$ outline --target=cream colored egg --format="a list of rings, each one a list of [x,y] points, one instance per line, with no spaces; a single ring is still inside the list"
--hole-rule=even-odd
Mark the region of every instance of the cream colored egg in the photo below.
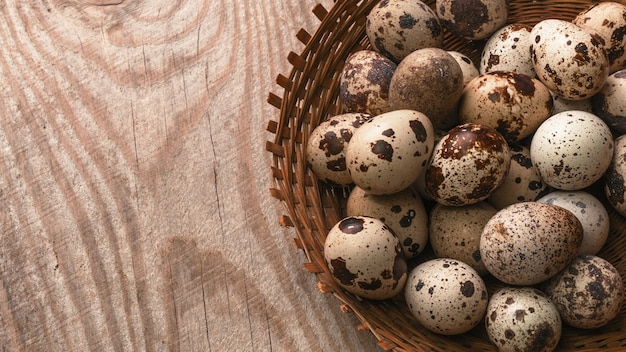
[[[582,28],[590,31],[594,31],[604,39],[610,66],[609,73],[615,72],[626,68],[626,5],[615,1],[606,1],[597,3],[580,13],[572,22]]]
[[[384,0],[377,3],[367,15],[366,28],[366,35],[375,50],[394,61],[399,62],[412,52],[419,49],[432,47],[437,48],[442,47],[444,32],[441,23],[433,10],[420,0]]]
[[[593,184],[601,178],[609,166],[614,147],[612,134],[607,124],[594,114],[582,111],[571,110],[563,112],[550,117],[540,125],[532,138],[530,149],[532,162],[537,168],[543,181],[552,187],[562,190],[580,190]]]
[[[534,133],[541,123],[550,116],[553,106],[552,96],[549,89],[540,81],[525,74],[510,72],[495,71],[482,74],[470,82],[465,88],[459,104],[459,118],[461,123],[472,123],[485,125],[495,129],[510,143],[517,142]]]
[[[479,68],[480,74],[495,71],[515,72],[527,75],[531,77],[535,77],[535,70],[530,55],[530,43],[529,38],[532,27],[524,24],[510,24],[501,28],[491,35],[483,47]]]
[[[470,266],[462,262],[447,258],[440,258],[427,261],[419,265],[410,271],[406,284],[404,295],[409,310],[420,324],[431,331],[445,335],[455,335],[467,332],[479,324],[484,315],[488,300],[488,293],[485,283],[476,271]]]
[[[423,251],[428,242],[428,215],[423,202],[418,193],[411,188],[389,195],[376,195],[370,194],[356,185],[350,193],[346,206],[346,213],[348,216],[363,215],[378,218],[390,227],[399,239],[402,246],[404,255],[408,259],[414,258]]]
[[[536,202],[524,202],[513,204],[497,212],[486,225],[481,236],[480,245],[481,258],[488,271],[495,277],[505,283],[513,285],[532,285],[540,283],[548,279],[564,268],[577,254],[583,239],[583,227],[577,217],[571,212],[559,206]]]
[[[324,247],[324,258],[332,276],[339,285],[349,292],[366,299],[381,300],[394,297],[403,290],[407,277],[407,266],[399,240],[388,226],[378,219],[364,216],[352,216],[343,219],[331,228],[325,240]]]
[[[538,169],[534,166],[530,157],[530,151],[527,147],[517,144],[510,144],[511,154],[511,162],[509,171],[503,182],[490,196],[487,201],[499,210],[511,204],[536,200],[549,192],[550,188],[541,178]]]
[[[593,195],[584,191],[554,191],[538,199],[537,201],[549,204],[560,206],[572,212],[579,220],[583,227],[583,242],[577,254],[588,254],[595,255],[602,249],[608,237],[610,228],[610,218],[607,210],[601,201]]]
[[[537,352],[550,352],[555,350],[561,338],[563,326],[559,313],[554,303],[540,290],[529,287],[505,287],[496,291],[491,297],[486,311],[485,322],[486,331],[490,341],[502,352],[532,351]]]
[[[347,168],[355,184],[372,194],[391,194],[404,190],[414,183],[426,166],[432,152],[434,143],[434,133],[432,125],[427,116],[420,112],[409,110],[397,110],[373,117],[355,131],[346,150],[346,158]]]
[[[567,21],[554,19],[545,19],[536,24],[531,31],[530,38],[531,45],[530,50],[531,56],[537,77],[550,89],[558,95],[567,99],[576,100],[589,98],[598,92],[604,84],[609,72],[609,62],[604,46],[604,42],[597,34],[593,34]]]
[[[311,133],[307,142],[306,153],[306,157],[311,169],[318,179],[331,185],[338,186],[348,186],[352,184],[352,179],[346,165],[346,152],[347,146],[355,130],[361,126],[364,122],[372,118],[372,115],[361,113],[347,113],[330,117],[329,119],[320,123]]]
[[[448,206],[437,204],[433,207],[430,213],[429,230],[429,240],[432,248],[436,256],[442,258],[452,258],[463,262],[469,265],[473,268],[481,275],[487,274],[488,272],[482,261],[480,253],[480,239],[485,225],[498,210],[485,201],[465,206],[457,207]]]

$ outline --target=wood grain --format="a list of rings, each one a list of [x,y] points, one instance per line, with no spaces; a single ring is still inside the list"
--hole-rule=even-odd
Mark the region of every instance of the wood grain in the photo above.
[[[270,91],[279,92],[274,77],[290,72],[286,53],[303,49],[295,35],[302,26],[312,34],[319,22],[311,12],[315,2],[305,0],[257,1],[197,0],[3,0],[0,5],[0,351],[285,351],[376,350],[376,342],[367,331],[356,331],[357,319],[340,311],[338,301],[315,290],[315,278],[302,269],[303,256],[291,245],[292,232],[277,225],[282,206],[268,195],[270,155],[264,150],[267,121],[278,113],[264,101]],[[331,0],[321,2],[330,9]]]

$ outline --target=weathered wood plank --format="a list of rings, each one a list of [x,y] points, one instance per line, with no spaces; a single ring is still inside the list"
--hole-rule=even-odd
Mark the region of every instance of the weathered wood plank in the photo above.
[[[265,101],[270,90],[279,93],[275,80],[279,73],[288,74],[287,52],[302,50],[296,35],[301,27],[313,33],[319,21],[311,11],[316,3],[303,0],[263,1],[190,1],[58,0],[36,1],[5,0],[0,5],[0,351],[126,351],[130,350],[171,351],[370,350],[377,347],[368,332],[356,331],[356,317],[340,312],[338,301],[315,290],[315,279],[302,268],[303,257],[293,246],[291,232],[277,225],[282,206],[268,195],[271,184],[270,157],[265,150],[267,121],[278,112]]]

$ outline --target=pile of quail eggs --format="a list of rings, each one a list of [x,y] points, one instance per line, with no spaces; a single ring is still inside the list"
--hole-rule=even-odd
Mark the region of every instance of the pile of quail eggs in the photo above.
[[[597,255],[609,236],[609,216],[605,204],[626,217],[626,6],[616,2],[599,2],[579,14],[572,22],[547,18],[532,26],[507,22],[507,0],[437,0],[434,9],[417,0],[381,0],[367,16],[366,33],[372,49],[356,51],[345,61],[339,86],[343,112],[320,123],[308,136],[307,161],[318,179],[333,186],[350,189],[345,217],[327,233],[323,254],[333,278],[344,289],[364,299],[381,300],[402,296],[415,319],[428,330],[445,335],[461,334],[476,328],[482,320],[490,341],[501,350],[552,351],[558,344],[564,324],[585,330],[601,327],[619,315],[624,294],[623,279],[612,264]],[[469,40],[485,40],[482,55],[477,64],[461,53],[443,49],[444,32]],[[429,244],[437,259],[418,260]],[[485,278],[499,282],[498,290],[489,295]],[[600,189],[606,203],[589,189]]]

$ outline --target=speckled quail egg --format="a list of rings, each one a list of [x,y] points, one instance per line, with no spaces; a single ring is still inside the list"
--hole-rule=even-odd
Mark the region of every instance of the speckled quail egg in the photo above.
[[[545,281],[565,267],[576,255],[582,243],[583,235],[583,227],[577,217],[571,212],[561,207],[544,203],[534,202],[523,202],[513,204],[497,212],[486,224],[481,235],[480,244],[480,253],[484,264],[489,272],[495,277],[505,283],[513,285],[533,285]]]
[[[360,50],[350,55],[346,61],[341,74],[339,91],[341,101],[344,111],[349,112],[361,112],[376,115],[380,114],[389,110],[388,95],[390,82],[397,65],[392,61],[386,57],[372,50]]]
[[[459,37],[471,40],[476,40],[488,38],[494,32],[506,24],[508,16],[508,6],[506,0],[436,0],[436,11],[443,26],[453,34]]]
[[[397,110],[375,116],[356,130],[351,139],[346,151],[347,168],[355,184],[372,194],[390,194],[398,192],[408,187],[415,182],[426,165],[432,152],[434,143],[434,133],[432,125],[427,116],[420,112],[409,110]]]
[[[374,195],[370,194],[356,185],[350,193],[347,201],[346,212],[347,216],[354,216],[363,215],[378,218],[390,227],[399,239],[402,246],[404,255],[408,259],[416,257],[426,246],[428,242],[428,215],[423,202],[417,192],[410,187],[400,192],[389,195]]]
[[[463,75],[463,81],[465,86],[473,79],[479,75],[479,71],[477,67],[471,59],[466,55],[457,51],[448,50],[447,53],[451,55],[457,62],[461,68]]]
[[[528,25],[515,23],[504,26],[491,35],[484,45],[481,55],[479,67],[479,73],[483,73],[495,71],[506,71],[515,72],[527,75],[531,77],[535,77],[535,70],[530,55],[530,45],[529,38],[532,27]]]
[[[458,207],[454,207],[437,204],[433,207],[430,213],[429,230],[429,240],[436,257],[456,259],[469,265],[473,268],[481,275],[487,274],[488,272],[482,261],[480,254],[480,238],[485,225],[498,210],[486,202],[482,201],[477,203],[465,206]]]
[[[494,129],[487,126],[476,124],[463,124],[452,128],[435,146],[430,163],[425,171],[425,187],[429,195],[438,203],[450,206],[459,206],[472,204],[487,199],[496,188],[501,185],[509,170],[511,160],[509,147],[505,139]]]
[[[475,327],[483,318],[488,301],[488,295],[485,283],[476,271],[470,266],[460,261],[447,258],[439,258],[427,261],[417,266],[410,271],[405,288],[405,299],[410,311],[419,323],[426,328],[434,332],[445,335],[454,335],[464,333]]]
[[[579,220],[583,227],[583,242],[577,254],[589,254],[593,255],[597,254],[604,245],[608,237],[610,225],[608,212],[600,200],[588,192],[582,191],[554,191],[538,199],[537,201],[549,204],[560,206],[572,212]]]
[[[394,297],[403,290],[407,277],[407,264],[402,252],[400,242],[391,229],[379,219],[363,216],[351,216],[343,219],[331,228],[326,238],[324,246],[324,257],[332,276],[340,286],[349,292],[366,299],[381,300]]]
[[[435,129],[447,130],[458,123],[457,112],[457,105],[463,91],[464,82],[462,69],[455,59],[447,51],[437,48],[424,48],[411,53],[400,62],[391,80],[389,91],[389,100],[391,109],[410,109],[422,112],[430,119]]]
[[[626,69],[613,73],[608,77],[602,90],[591,98],[594,113],[606,122],[609,126],[617,135],[626,134]]]
[[[579,14],[572,22],[582,28],[590,31],[594,31],[603,37],[605,44],[610,66],[609,71],[611,73],[626,68],[626,5],[615,1],[608,1],[596,3]]]
[[[516,352],[520,351],[547,352],[555,350],[561,338],[563,325],[558,311],[554,303],[540,290],[529,287],[505,287],[496,291],[490,298],[485,317],[485,326],[490,341],[502,352]]]
[[[609,166],[614,147],[613,138],[610,130],[606,123],[592,113],[572,110],[564,112],[551,116],[539,126],[532,138],[530,147],[531,159],[533,163],[537,168],[544,182],[557,189],[566,190],[580,190],[593,184],[601,178]]]
[[[623,216],[626,216],[626,139],[626,135],[621,135],[615,139],[615,148],[611,163],[604,177],[604,192],[607,198],[608,202],[614,210]]]
[[[481,75],[470,82],[465,88],[459,104],[459,118],[461,123],[473,123],[482,124],[496,129],[510,143],[517,142],[532,134],[551,114],[553,106],[553,100],[550,91],[541,81],[521,73],[498,71],[493,71]]]
[[[536,24],[531,31],[530,38],[530,53],[537,76],[546,86],[558,95],[567,99],[576,100],[589,98],[598,92],[603,86],[608,75],[609,69],[608,57],[604,49],[604,41],[599,35],[591,33],[567,21],[555,19],[545,19]]]
[[[578,100],[574,100],[566,99],[551,92],[553,99],[553,105],[552,115],[558,114],[558,113],[571,110],[576,110],[589,112],[593,113],[592,101],[591,98],[584,99]]]
[[[549,280],[546,284],[544,290],[549,298],[554,302],[562,318],[563,322],[575,328],[588,329],[598,328],[607,324],[619,314],[624,296],[624,290],[622,278],[617,269],[609,262],[601,257],[590,255],[582,255],[577,257],[562,271]]]
[[[311,169],[318,179],[329,184],[339,186],[347,186],[352,184],[352,179],[347,168],[345,156],[347,146],[355,130],[372,117],[371,115],[362,113],[348,113],[334,116],[322,122],[312,131],[307,143],[306,154]]]
[[[375,50],[396,62],[399,62],[410,53],[418,49],[430,47],[440,48],[443,44],[443,28],[435,12],[421,1],[417,0],[384,0],[378,2],[368,14],[366,22],[366,34],[372,46]]]
[[[551,190],[542,180],[538,170],[531,161],[529,148],[518,144],[509,144],[511,152],[511,162],[509,171],[503,182],[489,197],[487,201],[499,210],[509,205],[521,202],[534,201],[546,194]]]

